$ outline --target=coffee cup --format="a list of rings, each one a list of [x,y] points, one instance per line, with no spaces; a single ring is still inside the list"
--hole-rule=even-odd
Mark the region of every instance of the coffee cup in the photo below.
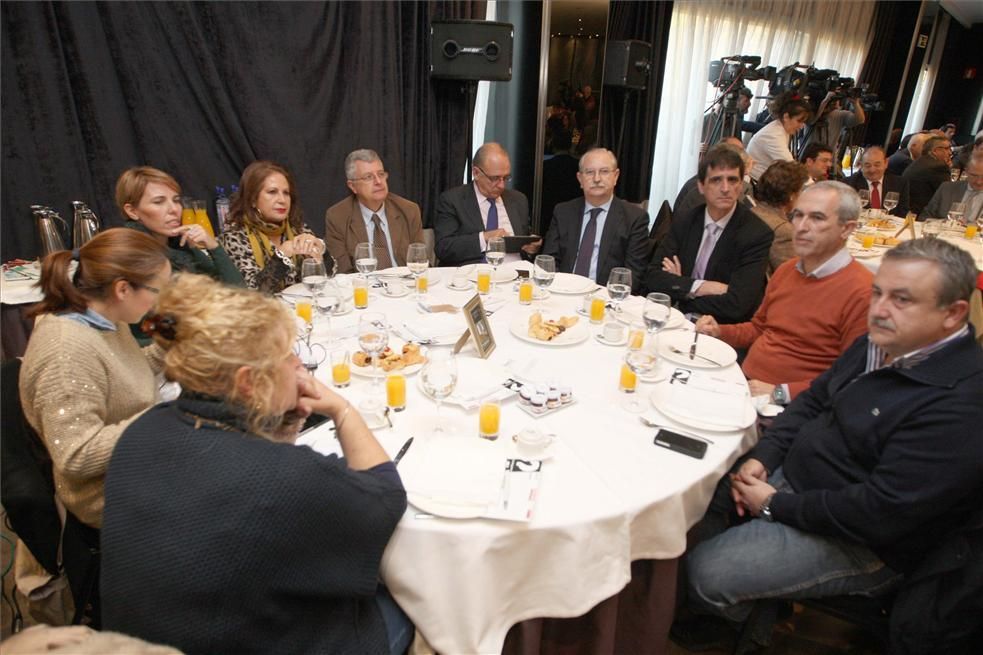
[[[451,285],[456,288],[465,288],[468,283],[468,279],[466,275],[462,274],[454,274],[451,281]]]
[[[625,329],[624,325],[614,322],[607,322],[602,329],[602,335],[605,340],[612,342],[618,342],[624,337]]]
[[[556,435],[542,432],[535,428],[532,427],[521,430],[512,438],[521,450],[531,453],[538,453],[547,449],[556,440]]]
[[[582,306],[582,313],[589,316],[590,314],[593,297],[591,294],[584,296]]]
[[[402,295],[405,290],[405,286],[400,281],[390,280],[391,281],[386,281],[384,286],[386,294],[392,296]]]

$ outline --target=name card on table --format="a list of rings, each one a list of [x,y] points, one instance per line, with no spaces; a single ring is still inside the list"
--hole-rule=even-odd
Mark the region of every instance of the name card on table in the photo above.
[[[462,310],[469,329],[461,336],[455,345],[453,352],[457,354],[472,337],[480,358],[487,358],[494,350],[496,346],[495,340],[479,294],[477,294],[463,306]]]

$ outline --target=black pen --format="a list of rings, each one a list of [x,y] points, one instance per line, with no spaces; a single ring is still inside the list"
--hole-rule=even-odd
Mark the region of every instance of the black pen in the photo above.
[[[394,465],[398,465],[398,464],[409,448],[413,442],[414,438],[410,437],[404,444],[398,452],[393,461]]]

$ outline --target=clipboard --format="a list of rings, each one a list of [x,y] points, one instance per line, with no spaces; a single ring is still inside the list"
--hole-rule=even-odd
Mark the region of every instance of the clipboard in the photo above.
[[[496,343],[482,303],[480,295],[477,294],[461,308],[468,326],[468,330],[464,332],[455,344],[453,351],[456,355],[472,337],[475,342],[476,348],[480,357],[486,359],[495,349]]]

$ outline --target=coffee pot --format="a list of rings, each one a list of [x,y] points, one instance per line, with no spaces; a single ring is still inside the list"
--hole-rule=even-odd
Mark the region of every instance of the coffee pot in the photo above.
[[[73,244],[73,248],[77,249],[93,238],[100,228],[99,221],[95,214],[90,210],[84,202],[80,201],[73,201],[74,213]]]
[[[41,246],[41,254],[42,258],[53,252],[66,250],[62,238],[62,230],[55,221],[59,222],[66,232],[68,227],[66,223],[57,212],[48,207],[39,205],[32,205],[31,209],[35,219]]]

